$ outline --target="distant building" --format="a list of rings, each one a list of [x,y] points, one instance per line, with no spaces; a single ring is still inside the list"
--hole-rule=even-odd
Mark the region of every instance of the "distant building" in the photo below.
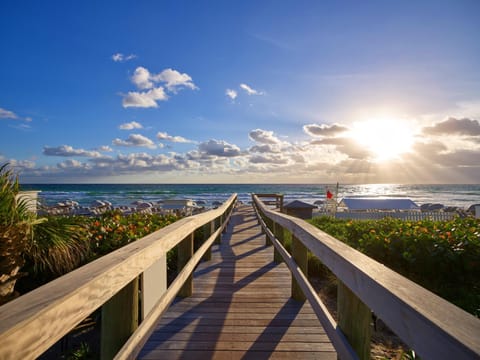
[[[197,205],[193,200],[189,199],[169,199],[163,201],[162,205],[162,209],[169,210],[176,212],[182,213],[186,215],[191,215],[197,212],[202,209],[202,208]]]
[[[295,200],[283,206],[284,212],[288,215],[294,216],[303,219],[311,219],[313,214],[313,210],[317,207],[313,205],[299,200]]]
[[[419,207],[416,203],[409,199],[403,198],[343,198],[340,202],[339,207],[343,207],[347,209],[347,211],[396,211],[419,210]]]
[[[21,191],[17,194],[16,199],[17,202],[20,199],[24,201],[25,201],[27,207],[31,212],[36,214],[37,213],[38,193],[41,191],[37,191],[31,190],[33,191]]]

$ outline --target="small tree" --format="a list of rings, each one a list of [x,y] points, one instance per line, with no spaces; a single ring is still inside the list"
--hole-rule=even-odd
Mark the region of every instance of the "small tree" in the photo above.
[[[26,275],[22,270],[27,259],[31,260],[36,270],[47,269],[55,274],[61,274],[71,270],[80,264],[88,254],[89,248],[83,227],[79,226],[75,218],[67,218],[53,217],[39,218],[28,209],[28,200],[19,196],[19,186],[18,177],[9,167],[7,163],[0,167],[0,304],[4,303],[15,297],[15,284],[19,278]]]

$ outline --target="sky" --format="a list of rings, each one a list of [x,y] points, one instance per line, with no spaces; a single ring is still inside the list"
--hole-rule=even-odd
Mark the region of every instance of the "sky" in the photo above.
[[[361,1],[144,1],[39,1],[0,1],[0,164],[10,163],[24,183],[480,183],[480,0]]]

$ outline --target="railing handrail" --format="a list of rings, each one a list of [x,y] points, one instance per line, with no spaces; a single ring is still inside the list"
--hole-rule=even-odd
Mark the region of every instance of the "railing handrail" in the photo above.
[[[222,205],[216,209],[182,219],[77,269],[0,307],[0,359],[15,358],[35,358],[45,351],[90,314],[105,303],[114,295],[165,255],[171,249],[199,228],[224,215],[235,203],[238,195],[234,194]]]
[[[270,210],[253,194],[253,204],[259,212],[275,223],[288,230],[343,282],[354,294],[380,318],[409,346],[424,358],[440,359],[455,355],[455,359],[471,359],[480,357],[480,320],[475,317],[372,259],[306,222],[300,219]],[[323,304],[311,304],[315,308],[323,307]]]

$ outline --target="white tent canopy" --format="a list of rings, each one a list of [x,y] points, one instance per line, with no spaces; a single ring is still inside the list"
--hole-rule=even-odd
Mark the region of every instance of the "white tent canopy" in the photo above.
[[[402,198],[343,198],[340,203],[341,206],[345,206],[349,210],[413,210],[418,210],[419,206],[410,199]]]

